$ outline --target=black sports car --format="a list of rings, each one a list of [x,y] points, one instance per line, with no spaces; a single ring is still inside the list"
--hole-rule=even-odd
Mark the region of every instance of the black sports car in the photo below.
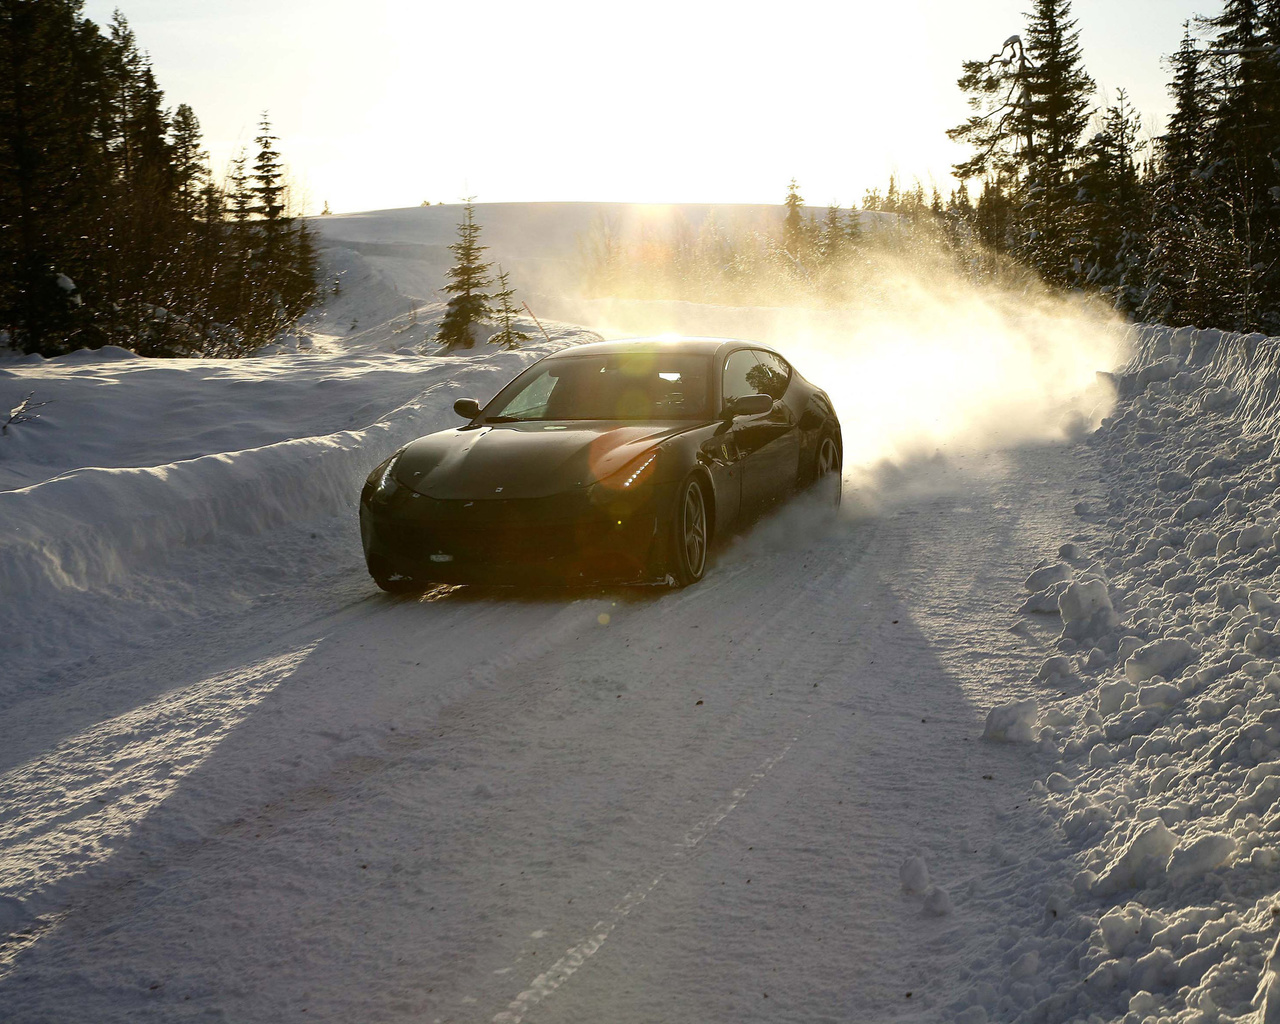
[[[384,591],[407,591],[438,583],[549,583],[606,582],[690,584],[703,577],[710,544],[792,494],[821,481],[838,503],[843,448],[840,426],[828,395],[808,382],[776,351],[749,342],[715,339],[609,341],[565,349],[530,365],[482,409],[474,399],[459,399],[453,407],[468,425],[420,437],[374,468],[360,495],[360,523],[367,568]]]

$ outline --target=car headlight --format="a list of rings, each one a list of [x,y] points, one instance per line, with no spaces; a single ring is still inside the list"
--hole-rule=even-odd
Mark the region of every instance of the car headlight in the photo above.
[[[630,462],[621,469],[611,474],[591,487],[592,500],[597,504],[611,504],[618,501],[626,502],[634,495],[638,495],[647,491],[647,486],[655,479],[659,451],[654,450],[645,453]]]
[[[399,485],[394,476],[394,471],[400,457],[403,453],[403,448],[395,453],[381,465],[375,469],[370,478],[373,488],[372,496],[381,499],[385,499],[395,492]]]

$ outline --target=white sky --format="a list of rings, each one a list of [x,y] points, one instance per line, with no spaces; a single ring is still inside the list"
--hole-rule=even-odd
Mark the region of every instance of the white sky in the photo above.
[[[286,161],[317,211],[326,198],[335,212],[409,206],[475,194],[479,201],[779,202],[793,175],[810,205],[859,202],[866,187],[883,187],[891,172],[952,188],[949,166],[966,154],[944,136],[967,112],[956,83],[962,59],[989,57],[1010,34],[1022,31],[1031,0],[849,0],[838,6],[807,0],[778,4],[659,0],[627,5],[577,0],[473,0],[449,4],[401,0],[85,0],[84,13],[105,27],[119,5],[154,64],[167,104],[194,107],[219,173],[238,146],[251,145],[260,112],[269,110]],[[1086,67],[1103,89],[1123,87],[1157,132],[1170,109],[1162,57],[1177,49],[1185,18],[1220,11],[1220,0],[1074,0]]]

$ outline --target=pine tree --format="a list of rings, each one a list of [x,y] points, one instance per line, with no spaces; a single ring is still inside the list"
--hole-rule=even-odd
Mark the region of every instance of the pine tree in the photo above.
[[[805,245],[804,201],[799,192],[797,181],[793,178],[789,184],[784,204],[786,212],[783,225],[783,249],[794,263],[801,259]]]
[[[960,83],[977,113],[947,134],[953,139],[974,146],[974,155],[954,168],[961,179],[981,176],[1004,183],[1001,191],[1005,197],[1017,196],[1020,204],[1014,244],[1021,257],[1054,282],[1065,283],[1070,279],[1073,200],[1072,174],[1078,159],[1078,142],[1090,115],[1088,98],[1095,85],[1082,68],[1079,38],[1068,0],[1035,0],[1025,36],[1010,36],[1000,52],[987,61],[966,61]]]
[[[1024,158],[1034,187],[1041,187],[1050,193],[1059,190],[1068,179],[1080,137],[1089,121],[1089,97],[1096,85],[1083,69],[1076,22],[1070,18],[1070,0],[1036,0],[1027,31],[1027,53],[1030,61],[1025,99],[1015,119],[1016,131],[1030,143]]]
[[[962,124],[946,132],[952,140],[973,147],[973,153],[969,159],[955,165],[954,172],[960,180],[1001,178],[1019,174],[1025,162],[1025,152],[1032,144],[1025,134],[1026,126],[1017,119],[1029,98],[1031,64],[1020,35],[1012,35],[1004,43],[1000,51],[984,61],[964,60],[958,86],[968,97],[967,102],[974,113]]]
[[[900,212],[901,201],[901,197],[896,180],[896,175],[891,174],[889,180],[884,199],[882,208],[885,212],[896,213]]]
[[[1222,14],[1203,23],[1219,30],[1214,45],[1216,56],[1213,86],[1217,100],[1207,131],[1206,156],[1201,165],[1208,200],[1204,213],[1215,238],[1226,244],[1220,258],[1224,269],[1219,290],[1228,306],[1226,327],[1280,332],[1280,60],[1276,59],[1280,40],[1280,3],[1255,0],[1227,0]]]
[[[480,225],[475,222],[473,198],[468,197],[465,201],[463,218],[457,229],[458,241],[448,246],[454,255],[454,263],[448,272],[449,282],[443,288],[454,296],[448,302],[445,315],[435,337],[447,351],[473,347],[472,326],[488,319],[491,315],[490,297],[486,290],[492,282],[490,275],[491,264],[483,261],[481,255],[488,247],[479,244]]]
[[[864,230],[860,213],[856,205],[850,208],[845,219],[844,230],[846,239],[845,244],[846,251],[850,257],[857,253],[864,241]]]
[[[109,80],[115,92],[113,131],[107,143],[115,161],[115,189],[106,212],[111,234],[111,244],[100,254],[121,320],[135,347],[146,354],[158,354],[165,346],[164,329],[153,310],[173,305],[175,284],[172,273],[172,255],[185,231],[176,206],[172,151],[168,138],[168,121],[149,59],[138,47],[135,36],[123,15],[117,10],[110,26]]]
[[[1175,109],[1169,119],[1167,131],[1160,139],[1160,171],[1184,180],[1192,174],[1199,165],[1204,145],[1207,125],[1207,100],[1202,70],[1202,55],[1196,46],[1190,30],[1190,24],[1184,22],[1184,34],[1179,51],[1169,60],[1175,75],[1169,89],[1175,103]]]
[[[257,342],[226,344],[254,307],[271,308],[277,327],[297,316],[311,299],[316,259],[314,243],[304,228],[279,219],[280,276],[252,273],[247,259],[260,251],[255,211],[260,205],[241,160],[234,174],[231,224],[225,222],[226,198],[208,178],[195,113],[183,104],[170,117],[150,63],[124,17],[117,14],[105,33],[80,14],[80,0],[0,0],[0,252],[0,325],[22,347],[50,355],[76,347],[114,342],[153,355],[246,350]],[[73,302],[58,282],[63,274],[77,285]]]
[[[5,71],[0,76],[0,327],[11,331],[17,344],[27,351],[53,355],[82,344],[103,344],[91,314],[103,283],[94,258],[111,170],[101,145],[110,103],[105,71],[110,49],[97,31],[77,17],[80,4],[63,0],[45,0],[39,3],[7,4],[0,17],[0,53]],[[85,304],[74,308],[57,284],[56,273],[66,273],[79,285]]]
[[[1006,179],[988,178],[985,182],[974,209],[974,226],[979,241],[984,247],[997,254],[1008,254],[1018,242],[1017,230],[1019,226],[1016,215],[1020,205],[1017,184]]]
[[[848,242],[847,227],[840,208],[834,203],[830,203],[827,208],[821,231],[820,250],[824,264],[828,265],[837,264],[843,260]]]
[[[193,218],[200,207],[200,197],[208,171],[207,163],[208,155],[202,150],[200,124],[192,108],[185,103],[178,106],[172,119],[171,130],[172,174],[176,192],[178,209],[185,218]]]
[[[516,324],[518,310],[511,304],[515,293],[509,284],[507,274],[499,264],[497,272],[497,281],[499,289],[492,298],[498,305],[494,318],[499,330],[490,337],[489,342],[498,345],[508,350],[518,348],[521,343],[528,340],[528,336],[517,329]]]
[[[1176,104],[1164,135],[1157,140],[1157,167],[1149,183],[1152,217],[1143,301],[1137,313],[1144,319],[1176,325],[1222,323],[1223,306],[1213,297],[1225,272],[1222,246],[1208,218],[1208,194],[1199,169],[1206,152],[1210,100],[1204,74],[1204,55],[1196,46],[1188,24],[1184,24],[1182,45],[1168,62],[1173,75],[1168,89]]]
[[[1136,142],[1141,123],[1124,90],[1119,89],[1116,103],[1105,110],[1100,131],[1083,149],[1084,161],[1075,183],[1081,235],[1073,248],[1075,256],[1074,276],[1076,283],[1092,286],[1113,297],[1117,309],[1132,313],[1142,302],[1143,261],[1148,230],[1145,194],[1139,180],[1136,158],[1141,146]]]
[[[1070,243],[1074,187],[1070,176],[1078,155],[1078,142],[1090,116],[1088,98],[1095,86],[1081,66],[1079,34],[1070,15],[1070,0],[1036,0],[1027,32],[1027,52],[1031,61],[1025,102],[1015,119],[1016,130],[1030,143],[1024,152],[1026,198],[1022,213],[1026,226],[1022,244],[1026,259],[1051,281],[1066,284],[1072,276]]]
[[[280,154],[275,148],[278,138],[273,132],[268,115],[264,111],[259,127],[259,133],[254,142],[259,148],[254,164],[254,184],[251,189],[256,201],[254,212],[258,213],[265,224],[274,227],[283,223],[285,208],[284,197],[285,193],[284,172]]]

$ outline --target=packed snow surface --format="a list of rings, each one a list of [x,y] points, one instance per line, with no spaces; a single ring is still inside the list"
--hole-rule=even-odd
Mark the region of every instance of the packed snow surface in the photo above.
[[[1087,1021],[1200,1023],[1280,1020],[1280,665],[1280,459],[1275,450],[1280,339],[1135,328],[1126,366],[1089,324],[1020,317],[961,374],[919,318],[902,331],[916,374],[866,373],[882,352],[861,333],[842,352],[811,334],[786,345],[787,313],[759,313],[760,330],[837,399],[846,428],[846,502],[839,517],[799,501],[722,548],[706,580],[687,590],[520,592],[443,588],[409,599],[376,592],[361,563],[353,505],[364,474],[404,440],[452,423],[454,398],[486,398],[539,354],[617,331],[617,321],[523,323],[535,341],[513,354],[481,348],[445,358],[424,347],[442,305],[405,283],[422,257],[390,214],[324,253],[337,288],[311,319],[264,356],[235,362],[145,360],[120,350],[0,361],[0,400],[50,402],[0,437],[0,644],[0,1019],[27,1022],[223,1019],[242,1021]],[[647,312],[685,331],[752,323],[753,312],[658,304]],[[867,411],[924,395],[927,409],[864,431]],[[1018,332],[1079,342],[1036,348],[1026,360]],[[949,327],[1002,322],[975,303]],[[970,383],[931,390],[931,372]]]

